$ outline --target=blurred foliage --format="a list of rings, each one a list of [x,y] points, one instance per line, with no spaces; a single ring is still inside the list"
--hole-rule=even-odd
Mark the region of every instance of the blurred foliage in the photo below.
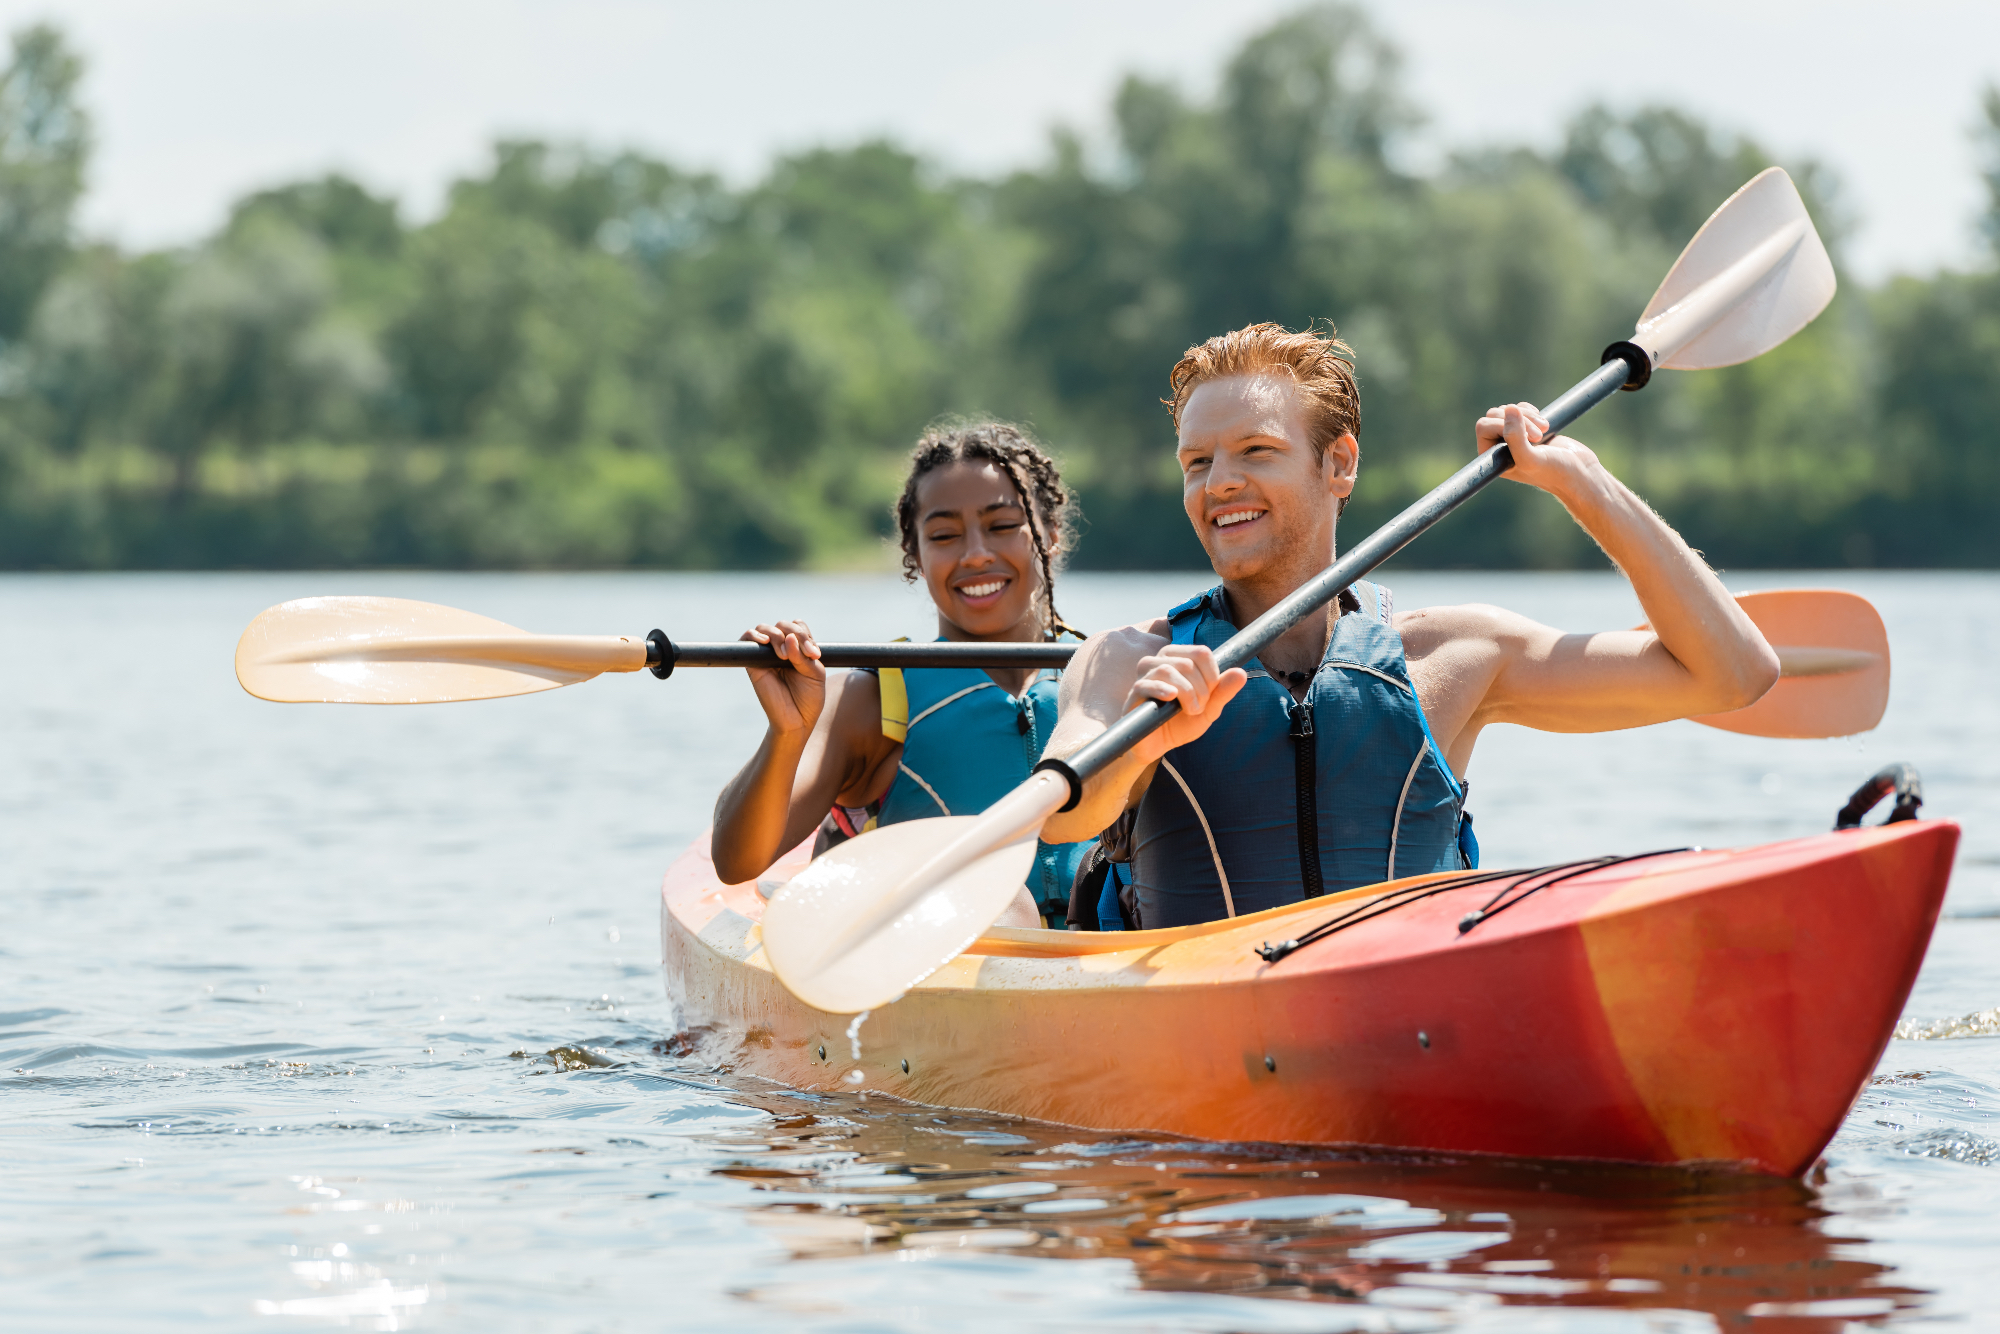
[[[1304,10],[1246,41],[1207,98],[1136,76],[1114,91],[1107,137],[1058,132],[1044,163],[997,180],[955,179],[886,141],[793,154],[742,189],[638,154],[510,140],[425,223],[338,174],[249,195],[214,237],[186,249],[134,255],[77,238],[72,224],[91,144],[76,58],[47,26],[19,32],[0,84],[0,565],[8,568],[401,566],[484,567],[765,567],[879,562],[903,453],[925,425],[942,417],[998,414],[1030,423],[1059,454],[1084,497],[1083,567],[1200,566],[1180,509],[1164,375],[1187,344],[1253,320],[1334,323],[1357,348],[1365,409],[1363,484],[1345,524],[1368,530],[1464,460],[1472,417],[1495,402],[1557,393],[1620,336],[1706,214],[1769,160],[1760,148],[1673,107],[1586,108],[1551,151],[1486,147],[1418,173],[1408,148],[1421,114],[1401,92],[1398,56],[1355,8]],[[2000,527],[1979,521],[2000,480],[2000,269],[1847,286],[1825,316],[1778,351],[1741,368],[1656,379],[1589,420],[1584,438],[1716,561],[1731,565],[2000,564]],[[1449,521],[1402,558],[1412,563],[1552,568],[1602,560],[1556,504],[1509,486]],[[2000,249],[2000,90],[1987,90],[1979,139],[1991,203],[1984,228]],[[1823,169],[1790,164],[1837,259],[1847,223]]]

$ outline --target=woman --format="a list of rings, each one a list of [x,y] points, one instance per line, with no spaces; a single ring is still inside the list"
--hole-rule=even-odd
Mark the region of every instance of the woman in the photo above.
[[[757,625],[742,638],[772,645],[789,666],[749,672],[769,725],[757,753],[717,799],[712,844],[715,868],[725,884],[751,880],[819,827],[819,851],[878,823],[975,813],[1026,779],[1057,719],[1057,673],[1023,668],[944,668],[863,670],[828,676],[809,628],[800,620]],[[938,638],[951,641],[1042,642],[1073,631],[1055,613],[1053,571],[1063,549],[1071,505],[1054,463],[1019,429],[1002,422],[929,431],[917,444],[896,510],[906,580],[923,580],[937,610]],[[1076,867],[1091,844],[1041,845],[1024,894],[1000,924],[1032,926],[1065,918]]]

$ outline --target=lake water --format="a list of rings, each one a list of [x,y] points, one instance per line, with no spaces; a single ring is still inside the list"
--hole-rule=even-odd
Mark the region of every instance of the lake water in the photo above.
[[[533,630],[728,638],[757,617],[800,612],[835,639],[928,632],[920,598],[886,577],[306,575],[0,578],[0,1308],[9,1329],[928,1330],[1814,1330],[1920,1322],[1993,1327],[2000,1291],[2000,1023],[1973,1021],[1974,1036],[1897,1040],[1820,1167],[1801,1182],[1697,1173],[1364,1156],[1119,1138],[851,1098],[803,1097],[677,1060],[658,965],[657,884],[762,726],[742,677],[721,671],[611,678],[526,698],[405,710],[265,705],[240,693],[230,669],[236,635],[262,607],[300,595],[370,591],[459,605]],[[1891,759],[1923,770],[1931,814],[1965,823],[1954,887],[1907,1017],[1922,1024],[2000,1007],[2000,577],[1923,575],[1732,576],[1733,588],[1838,583],[1876,601],[1898,658],[1885,725],[1861,741],[1762,741],[1683,724],[1595,738],[1489,731],[1470,772],[1487,865],[1524,864],[1686,843],[1743,845],[1821,830],[1857,782]],[[1615,577],[1410,575],[1392,578],[1400,603],[1493,600],[1574,629],[1633,624],[1640,613]],[[1085,626],[1156,612],[1200,584],[1183,577],[1071,577],[1063,610]]]

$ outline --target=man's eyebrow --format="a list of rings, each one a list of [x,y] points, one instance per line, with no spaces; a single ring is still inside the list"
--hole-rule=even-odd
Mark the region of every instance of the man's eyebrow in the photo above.
[[[1284,442],[1284,437],[1280,432],[1264,427],[1254,427],[1245,430],[1242,434],[1231,438],[1223,443],[1232,445],[1255,439],[1267,439]],[[1184,453],[1212,450],[1215,446],[1211,443],[1197,441],[1177,444],[1176,453]]]

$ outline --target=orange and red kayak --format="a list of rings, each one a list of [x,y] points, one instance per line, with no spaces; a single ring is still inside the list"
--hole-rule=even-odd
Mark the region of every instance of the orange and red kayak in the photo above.
[[[1657,1163],[1729,1161],[1788,1176],[1810,1167],[1871,1075],[1916,978],[1944,895],[1959,833],[1951,821],[1911,821],[1730,851],[1685,851],[1524,872],[1428,875],[1190,928],[1104,933],[995,929],[936,975],[862,1021],[809,1008],[778,983],[760,951],[761,890],[717,883],[704,836],[669,870],[663,886],[663,958],[669,995],[699,1052],[722,1066],[808,1090],[869,1090],[927,1104],[1000,1113],[1099,1130],[1153,1132],[1215,1140],[1362,1146]],[[803,867],[804,848],[767,874],[766,885]]]

